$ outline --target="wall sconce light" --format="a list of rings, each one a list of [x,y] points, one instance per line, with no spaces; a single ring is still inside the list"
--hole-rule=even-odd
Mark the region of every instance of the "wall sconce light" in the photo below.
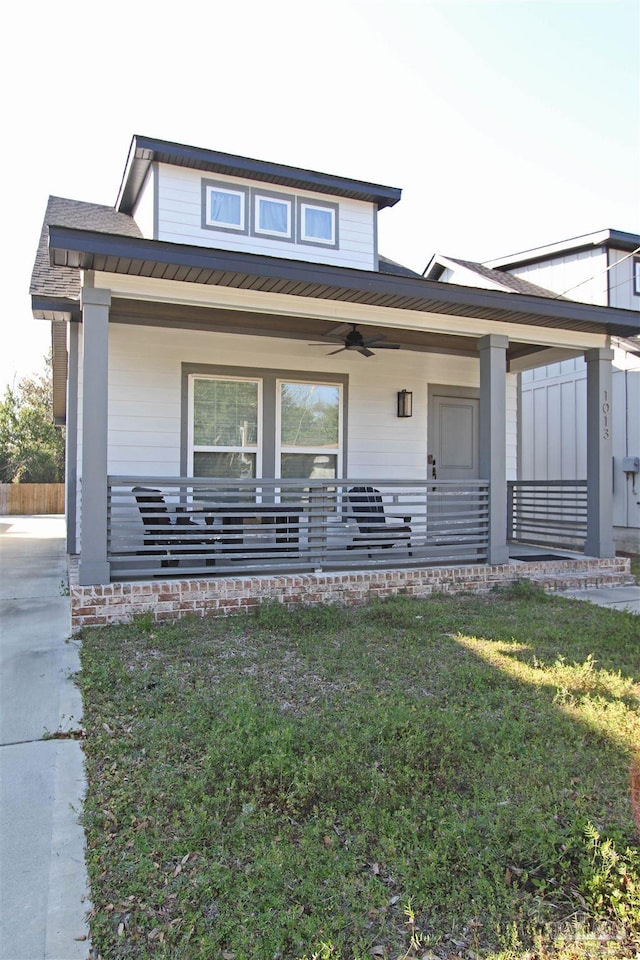
[[[412,416],[412,392],[404,389],[397,393],[397,416],[400,418],[407,418]]]

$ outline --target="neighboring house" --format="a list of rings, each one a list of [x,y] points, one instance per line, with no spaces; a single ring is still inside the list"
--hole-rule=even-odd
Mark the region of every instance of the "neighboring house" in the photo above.
[[[76,625],[127,615],[135,596],[172,616],[189,609],[228,609],[271,591],[283,597],[337,599],[347,591],[392,590],[426,581],[432,564],[474,564],[460,578],[485,576],[478,566],[507,562],[507,478],[517,475],[516,372],[539,365],[540,358],[586,356],[589,393],[586,552],[614,568],[609,477],[611,444],[602,427],[601,399],[611,388],[610,338],[640,333],[640,318],[632,311],[554,299],[532,286],[517,292],[447,285],[428,280],[378,255],[377,213],[401,199],[395,188],[143,137],[133,138],[115,207],[51,197],[31,281],[33,315],[53,323],[56,418],[67,425],[67,549],[78,556],[78,585],[71,585]],[[168,574],[181,578],[175,589],[153,582]]]
[[[482,263],[434,255],[424,274],[429,279],[490,289],[534,293],[640,312],[640,235],[609,229]],[[523,480],[568,480],[586,477],[586,365],[581,355],[550,364],[543,364],[522,372],[519,381],[519,446],[518,477]],[[618,549],[638,553],[640,549],[640,465],[635,462],[640,456],[640,338],[613,337],[611,344],[614,352],[612,386],[612,470],[614,538]]]

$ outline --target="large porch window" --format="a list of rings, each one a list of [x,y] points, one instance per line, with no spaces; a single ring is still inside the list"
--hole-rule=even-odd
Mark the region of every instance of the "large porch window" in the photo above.
[[[341,401],[341,388],[339,384],[328,384],[280,381],[279,386],[279,452],[280,476],[284,478],[337,478],[340,474],[341,451],[340,447],[342,406]]]
[[[193,372],[188,375],[188,400],[186,430],[188,441],[185,466],[187,474],[195,477],[240,479],[244,478],[279,477],[290,479],[334,479],[342,476],[344,456],[343,445],[346,384],[337,380],[314,380],[306,375],[300,377],[279,371],[246,371],[253,376],[241,376],[235,369],[227,374],[220,368],[214,372]]]
[[[192,409],[191,422],[193,475],[201,477],[255,478],[260,468],[260,432],[261,382],[257,380],[229,379],[214,377],[193,377],[191,391]]]

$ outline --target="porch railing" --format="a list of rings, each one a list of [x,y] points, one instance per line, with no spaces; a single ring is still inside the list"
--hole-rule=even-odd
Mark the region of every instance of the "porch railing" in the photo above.
[[[133,579],[160,576],[212,576],[295,571],[306,572],[474,562],[487,562],[489,485],[486,481],[411,481],[370,479],[308,480],[261,479],[234,480],[125,476],[108,477],[108,555],[113,579]],[[361,490],[370,486],[380,494],[379,502],[375,495]]]
[[[508,486],[508,539],[526,543],[583,547],[587,529],[587,480],[563,480],[551,481],[535,480],[531,481],[509,481]]]

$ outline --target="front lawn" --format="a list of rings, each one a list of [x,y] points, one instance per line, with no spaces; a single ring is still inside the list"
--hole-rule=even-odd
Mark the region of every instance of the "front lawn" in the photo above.
[[[535,958],[636,957],[640,948],[640,843],[632,806],[640,821],[640,769],[630,790],[633,755],[640,747],[640,621],[637,616],[546,596],[524,585],[486,595],[378,601],[357,609],[317,608],[290,613],[270,604],[251,616],[159,626],[144,618],[127,626],[88,631],[83,635],[81,685],[84,698],[88,787],[85,816],[92,901],[91,931],[95,957],[203,960],[298,960],[306,958]]]

